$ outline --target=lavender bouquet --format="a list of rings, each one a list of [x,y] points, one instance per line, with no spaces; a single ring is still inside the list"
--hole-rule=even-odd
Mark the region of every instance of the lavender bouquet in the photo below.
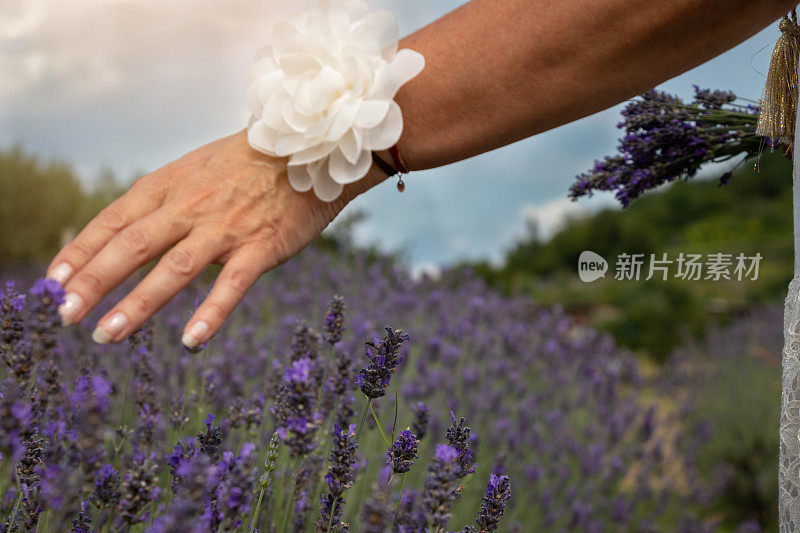
[[[582,196],[589,196],[595,191],[613,191],[624,208],[646,191],[675,180],[693,178],[704,164],[740,158],[744,161],[757,156],[766,148],[774,149],[779,142],[756,135],[755,130],[758,118],[758,107],[750,103],[737,103],[737,96],[729,91],[701,89],[696,85],[694,100],[687,104],[675,96],[655,89],[648,91],[629,103],[622,111],[623,121],[617,125],[626,132],[618,146],[618,153],[595,162],[593,170],[577,176],[577,182],[570,188],[570,197],[576,199]],[[733,173],[726,171],[720,179],[721,184],[727,183]]]

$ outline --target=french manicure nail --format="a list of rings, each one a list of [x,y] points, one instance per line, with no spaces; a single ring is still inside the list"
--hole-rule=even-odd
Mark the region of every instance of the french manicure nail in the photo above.
[[[64,297],[64,302],[58,309],[58,311],[61,316],[63,325],[67,326],[73,323],[83,307],[83,300],[77,293],[69,293]]]
[[[97,326],[92,335],[93,341],[99,344],[107,344],[123,330],[127,323],[127,318],[122,312],[116,312],[101,326]]]
[[[181,341],[183,345],[189,348],[195,348],[202,344],[204,338],[209,328],[208,324],[204,321],[197,321],[189,328],[188,328],[182,337]]]
[[[48,277],[55,280],[63,286],[72,274],[73,270],[71,266],[67,262],[62,262],[55,266],[51,271]]]

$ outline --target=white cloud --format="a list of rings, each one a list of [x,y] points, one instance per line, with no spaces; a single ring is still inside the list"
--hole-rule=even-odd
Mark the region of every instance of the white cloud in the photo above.
[[[522,217],[531,229],[535,229],[538,238],[545,241],[551,238],[570,221],[576,219],[587,216],[601,209],[619,206],[609,194],[601,194],[590,198],[573,201],[565,197],[549,201],[536,205],[526,205],[521,208]]]
[[[249,61],[255,48],[268,40],[269,20],[287,11],[288,3],[274,0],[163,0],[4,0],[0,17],[0,59],[3,75],[0,97],[5,102],[26,101],[38,97],[39,111],[44,112],[77,100],[150,89],[164,90],[190,80],[218,80],[226,74],[232,75]]]

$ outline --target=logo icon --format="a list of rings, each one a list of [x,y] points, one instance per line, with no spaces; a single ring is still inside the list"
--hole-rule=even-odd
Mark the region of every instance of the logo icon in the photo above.
[[[608,264],[606,260],[595,252],[587,250],[580,253],[578,261],[578,275],[582,282],[591,282],[604,277],[608,269]]]

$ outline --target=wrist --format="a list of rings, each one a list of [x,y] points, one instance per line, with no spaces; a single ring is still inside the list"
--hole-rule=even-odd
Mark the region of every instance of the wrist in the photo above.
[[[349,184],[344,187],[343,195],[347,200],[348,203],[365,192],[387,180],[390,177],[374,163],[373,163],[364,178],[355,182]],[[391,156],[388,149],[375,153],[385,161],[391,161]]]

